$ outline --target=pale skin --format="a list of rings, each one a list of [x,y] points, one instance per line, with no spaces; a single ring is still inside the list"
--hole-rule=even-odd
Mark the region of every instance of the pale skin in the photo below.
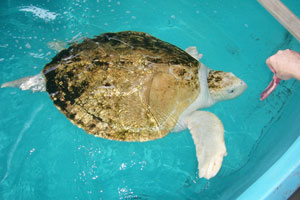
[[[267,65],[274,74],[273,78],[271,82],[261,95],[260,101],[261,100],[263,100],[268,97],[271,92],[274,91],[277,86],[281,80],[288,80],[292,78],[294,78],[298,80],[300,80],[300,53],[297,52],[289,49],[285,49],[287,50],[281,50],[267,59],[266,62]]]
[[[289,49],[285,49],[287,50],[281,50],[279,51],[274,55],[270,57],[266,60],[266,62],[268,66],[277,78],[279,78],[283,80],[290,80],[288,79],[294,78],[298,80],[300,80],[300,53],[297,52]]]

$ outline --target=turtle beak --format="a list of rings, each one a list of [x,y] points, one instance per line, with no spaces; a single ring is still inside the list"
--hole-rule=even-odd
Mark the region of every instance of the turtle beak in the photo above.
[[[280,79],[274,75],[272,80],[271,82],[265,90],[261,93],[260,98],[261,101],[267,98],[276,88],[281,80],[282,79]]]

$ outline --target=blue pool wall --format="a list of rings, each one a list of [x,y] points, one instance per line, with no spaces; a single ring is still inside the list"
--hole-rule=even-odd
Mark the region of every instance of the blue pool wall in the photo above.
[[[295,81],[294,94],[284,107],[284,110],[279,118],[275,122],[268,132],[260,140],[256,150],[252,154],[256,156],[251,156],[251,159],[246,167],[239,172],[239,176],[245,178],[237,180],[235,189],[236,191],[227,198],[237,197],[241,200],[252,199],[287,199],[300,185],[300,135],[300,106],[299,102],[300,98],[300,84]],[[242,182],[246,179],[248,183]]]

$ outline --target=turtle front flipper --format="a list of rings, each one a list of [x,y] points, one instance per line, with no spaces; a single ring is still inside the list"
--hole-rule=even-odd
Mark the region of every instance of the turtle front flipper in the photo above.
[[[223,124],[217,116],[212,113],[204,111],[194,111],[187,119],[187,124],[192,136],[196,149],[196,153],[198,162],[199,176],[200,178],[205,177],[203,178],[209,179],[215,176],[218,172],[222,165],[223,157],[227,155],[224,139],[224,131]]]
[[[45,91],[45,81],[43,76],[41,73],[34,76],[30,76],[26,77],[13,81],[1,84],[1,88],[10,87],[20,88],[22,90],[31,90],[34,92],[41,92]]]
[[[203,54],[200,54],[197,49],[197,47],[193,46],[186,48],[185,51],[186,52],[197,60],[198,60],[198,61],[202,58]]]

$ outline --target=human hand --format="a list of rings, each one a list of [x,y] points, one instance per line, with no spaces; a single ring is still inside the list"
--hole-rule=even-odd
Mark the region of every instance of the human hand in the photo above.
[[[280,50],[275,54],[267,59],[266,62],[271,71],[273,72],[276,77],[283,80],[287,80],[293,78],[300,80],[300,53],[288,49],[284,50]]]
[[[279,83],[281,79],[283,80],[287,80],[293,78],[300,80],[300,54],[297,52],[288,49],[286,50],[281,50],[266,60],[267,65],[274,74],[273,78],[271,82],[266,89],[262,92],[260,100],[264,100],[266,98],[275,90]]]

